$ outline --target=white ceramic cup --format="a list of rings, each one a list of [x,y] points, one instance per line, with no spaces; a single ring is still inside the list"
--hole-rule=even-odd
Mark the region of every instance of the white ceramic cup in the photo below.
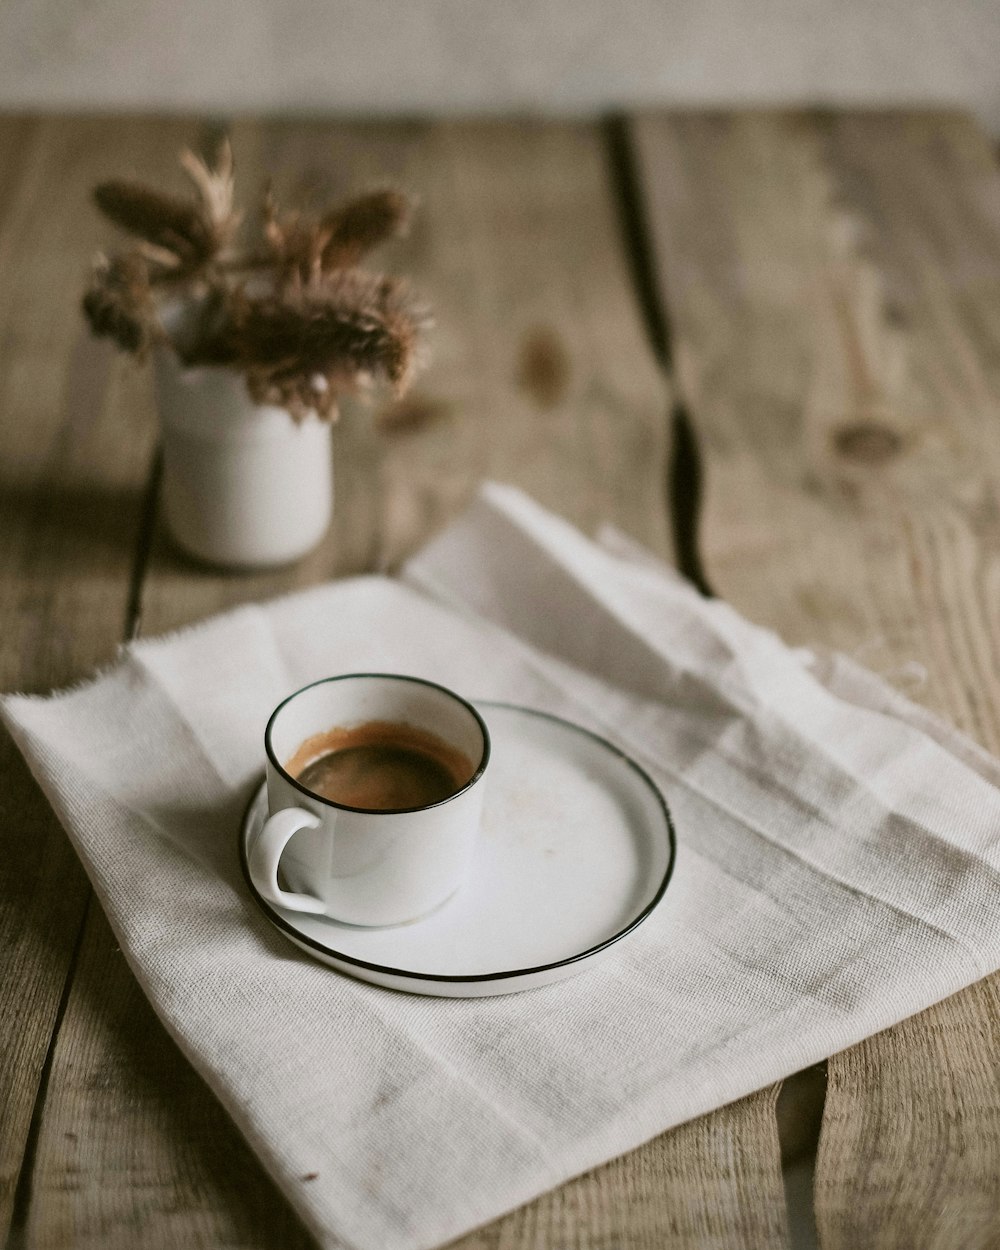
[[[418,678],[388,674],[349,674],[322,680],[293,693],[273,711],[265,732],[266,780],[270,815],[248,855],[249,875],[262,897],[283,908],[326,915],[339,921],[362,926],[386,926],[412,921],[432,912],[458,890],[471,859],[480,820],[490,743],[487,726],[472,705],[446,688]],[[335,728],[348,728],[374,721],[403,723],[432,734],[463,754],[473,767],[472,777],[451,796],[431,805],[406,810],[374,810],[345,806],[309,790],[284,767],[305,740]],[[278,880],[278,862],[290,889],[283,889]]]

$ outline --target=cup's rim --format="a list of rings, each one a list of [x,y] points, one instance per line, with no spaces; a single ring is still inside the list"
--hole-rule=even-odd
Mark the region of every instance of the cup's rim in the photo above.
[[[309,683],[288,695],[275,707],[268,720],[264,734],[265,753],[270,763],[281,777],[302,794],[330,808],[350,812],[387,817],[430,811],[452,802],[475,786],[485,773],[491,755],[491,741],[489,731],[485,721],[473,704],[451,689],[431,680],[405,674],[382,672],[357,672],[334,675]],[[285,707],[300,695],[317,686],[351,679],[387,679],[418,684],[440,691],[462,705],[473,717],[479,726],[483,740],[483,752],[478,766],[468,781],[457,790],[437,802],[405,808],[369,808],[343,804],[319,794],[305,786],[289,773],[277,758],[271,739],[272,729],[278,716]]]

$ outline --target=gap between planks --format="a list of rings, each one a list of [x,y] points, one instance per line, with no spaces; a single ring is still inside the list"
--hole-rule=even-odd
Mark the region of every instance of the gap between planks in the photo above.
[[[158,445],[153,453],[143,495],[130,574],[128,599],[126,606],[123,634],[124,642],[128,643],[137,640],[141,633],[142,617],[142,591],[152,552],[159,510],[159,503],[163,472],[163,447]]]
[[[617,199],[624,252],[651,350],[670,383],[671,404],[667,417],[671,443],[666,482],[666,511],[670,519],[676,567],[706,596],[714,595],[705,573],[700,549],[699,524],[702,493],[702,463],[698,438],[681,391],[674,384],[675,371],[672,336],[669,315],[658,283],[652,248],[653,240],[646,216],[646,207],[640,188],[640,176],[625,116],[615,114],[604,121],[604,132],[611,182]]]
[[[57,1011],[38,1082],[12,1205],[11,1218],[5,1250],[19,1250],[31,1202],[33,1162],[36,1156],[42,1113],[45,1103],[57,1043],[78,964],[93,900],[93,891],[88,886],[81,919],[66,972]]]
[[[671,524],[677,567],[705,597],[715,597],[702,559],[700,526],[703,478],[703,459],[700,439],[681,390],[676,384],[674,341],[669,311],[663,298],[664,282],[657,268],[654,253],[655,239],[647,218],[647,202],[642,193],[640,170],[626,116],[617,115],[608,118],[604,126],[612,183],[618,199],[623,244],[638,303],[653,353],[670,381],[672,398],[668,419],[672,437],[666,484],[666,505]],[[775,1107],[783,1167],[816,1159],[826,1092],[826,1063],[820,1063],[791,1076],[782,1083]],[[810,1200],[806,1217],[813,1219]]]

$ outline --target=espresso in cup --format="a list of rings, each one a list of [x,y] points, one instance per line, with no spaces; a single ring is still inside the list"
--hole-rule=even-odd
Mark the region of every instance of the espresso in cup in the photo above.
[[[460,750],[431,732],[409,724],[387,721],[371,721],[357,725],[333,728],[305,739],[285,765],[286,771],[311,792],[340,805],[372,811],[399,811],[424,807],[444,801],[468,783],[476,767]]]

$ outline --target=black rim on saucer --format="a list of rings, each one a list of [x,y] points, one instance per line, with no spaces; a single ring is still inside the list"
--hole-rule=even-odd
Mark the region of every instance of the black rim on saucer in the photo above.
[[[480,706],[515,711],[554,722],[597,742],[630,767],[655,798],[662,813],[669,847],[667,864],[662,878],[652,898],[623,928],[596,944],[565,958],[534,966],[478,974],[446,974],[422,972],[370,962],[336,950],[316,940],[289,923],[256,889],[249,872],[246,833],[253,809],[260,799],[263,783],[255,788],[246,808],[239,832],[240,864],[245,881],[253,897],[272,923],[288,935],[295,943],[313,949],[323,956],[360,969],[417,982],[430,982],[456,985],[515,980],[573,965],[606,949],[624,938],[646,919],[662,899],[673,873],[676,857],[676,834],[667,804],[659,788],[649,775],[631,756],[597,733],[550,713],[509,703],[481,701]]]

